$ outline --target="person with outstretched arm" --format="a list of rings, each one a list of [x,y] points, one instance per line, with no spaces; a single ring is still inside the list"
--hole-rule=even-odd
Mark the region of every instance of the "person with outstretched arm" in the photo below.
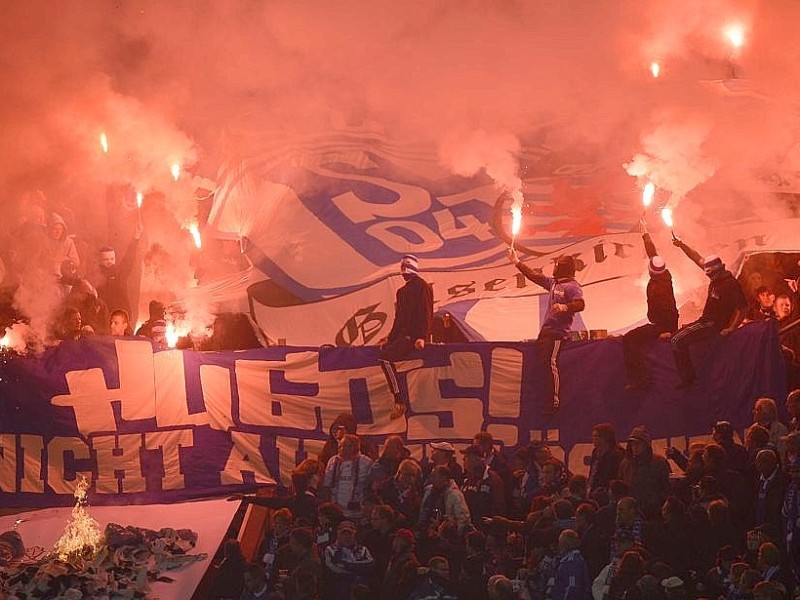
[[[727,336],[741,324],[747,313],[748,308],[746,299],[739,283],[730,271],[726,269],[720,257],[714,254],[703,257],[679,238],[673,236],[673,244],[678,247],[705,272],[710,281],[707,296],[702,315],[699,319],[680,328],[671,338],[671,344],[677,367],[681,380],[680,388],[689,388],[696,382],[696,375],[691,361],[690,348],[693,344],[710,339],[716,335]]]
[[[647,230],[646,223],[642,218],[639,225],[648,259],[648,269],[650,276],[646,290],[648,323],[626,333],[623,337],[623,353],[628,379],[627,390],[645,389],[650,382],[644,359],[647,345],[652,341],[658,339],[669,339],[678,327],[678,313],[674,294],[671,274],[667,268],[664,259],[658,255],[656,248]]]
[[[560,257],[554,265],[552,277],[547,276],[539,269],[533,269],[522,263],[513,247],[508,250],[508,258],[526,278],[549,291],[547,311],[536,342],[536,368],[544,372],[545,396],[545,404],[542,409],[543,414],[554,414],[560,407],[560,380],[558,362],[558,355],[563,342],[567,339],[575,314],[584,310],[585,306],[582,288],[575,279],[576,265],[574,257],[568,255]]]

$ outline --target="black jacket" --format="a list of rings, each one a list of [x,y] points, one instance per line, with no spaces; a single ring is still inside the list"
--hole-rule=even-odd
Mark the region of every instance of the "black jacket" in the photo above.
[[[608,487],[611,480],[618,478],[620,465],[625,456],[625,452],[623,448],[617,444],[603,455],[599,455],[596,448],[592,451],[588,484],[590,489],[596,489],[600,487]]]
[[[130,243],[123,257],[113,267],[100,267],[100,279],[96,288],[99,298],[105,302],[110,312],[122,308],[133,318],[128,293],[128,280],[133,269],[139,240],[134,238]]]
[[[678,312],[674,295],[671,273],[666,269],[662,274],[651,275],[647,285],[646,293],[648,310],[647,315],[649,321],[663,331],[675,332],[678,327]],[[658,255],[649,234],[645,233],[643,237],[645,248],[649,258]]]
[[[744,294],[739,283],[730,271],[726,270],[713,276],[709,284],[707,299],[702,314],[702,318],[712,321],[720,330],[728,326],[737,310],[746,310],[747,304]]]
[[[429,341],[431,331],[433,315],[433,292],[431,286],[417,274],[411,278],[397,291],[394,323],[388,337],[388,342],[390,343],[401,337],[406,337],[413,341],[417,339],[423,339]]]

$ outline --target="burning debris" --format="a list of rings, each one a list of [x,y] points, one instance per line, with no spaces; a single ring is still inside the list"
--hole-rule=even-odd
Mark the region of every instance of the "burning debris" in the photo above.
[[[171,578],[164,576],[163,572],[181,568],[189,564],[207,559],[207,554],[191,554],[197,543],[197,534],[191,530],[164,528],[158,531],[109,523],[103,532],[87,510],[87,492],[90,484],[81,476],[75,491],[76,502],[69,521],[53,552],[43,557],[36,557],[26,552],[22,537],[15,531],[0,533],[0,589],[11,597],[116,598],[147,598],[151,581],[172,582]]]

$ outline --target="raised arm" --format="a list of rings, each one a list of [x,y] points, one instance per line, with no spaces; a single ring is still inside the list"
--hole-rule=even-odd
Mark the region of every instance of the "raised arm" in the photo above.
[[[548,290],[552,287],[552,279],[546,276],[539,270],[532,269],[520,261],[515,249],[509,247],[508,254],[509,260],[527,279]]]
[[[657,255],[657,250],[648,231],[645,219],[644,218],[639,221],[639,230],[642,235],[644,245],[648,258],[652,258]]]
[[[703,267],[703,259],[701,255],[696,251],[686,244],[679,238],[673,236],[673,244],[678,247],[696,264],[702,269]]]

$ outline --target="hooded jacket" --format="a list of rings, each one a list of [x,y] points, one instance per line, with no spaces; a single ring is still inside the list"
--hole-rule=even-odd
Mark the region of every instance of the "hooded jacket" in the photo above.
[[[47,235],[47,252],[48,268],[52,268],[53,273],[58,278],[61,274],[61,265],[66,260],[70,260],[75,264],[76,268],[80,266],[80,258],[78,253],[72,236],[68,234],[67,226],[63,218],[56,213],[52,213],[49,224],[51,226],[59,224],[63,226],[63,233],[59,238],[55,239]]]
[[[643,513],[648,517],[658,514],[661,505],[669,493],[669,481],[670,469],[666,459],[653,453],[650,435],[644,425],[633,428],[628,440],[638,440],[644,443],[646,447],[645,451],[642,455],[637,457],[633,455],[630,443],[628,443],[619,471],[620,477],[629,487],[632,496],[636,498]]]
[[[663,331],[673,332],[677,330],[679,314],[676,305],[674,294],[671,273],[665,269],[662,273],[650,275],[646,290],[647,304],[648,309],[647,316],[649,321]],[[650,260],[657,255],[656,249],[649,234],[645,232],[643,239],[647,254]]]

